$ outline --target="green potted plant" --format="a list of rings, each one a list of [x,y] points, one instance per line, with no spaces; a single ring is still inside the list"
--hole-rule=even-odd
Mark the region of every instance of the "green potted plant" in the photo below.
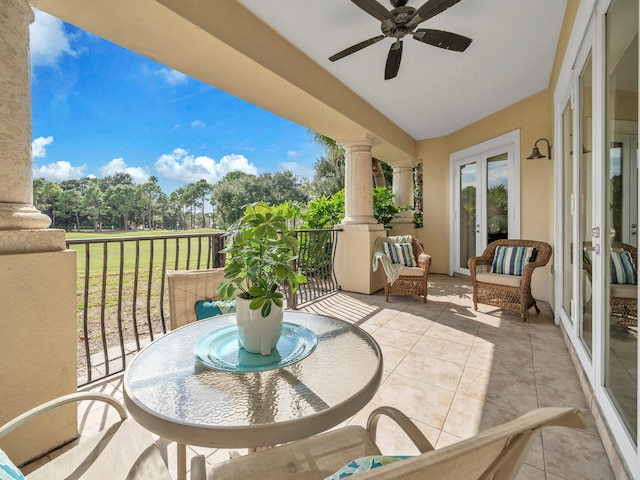
[[[294,232],[289,229],[286,217],[276,214],[273,208],[264,202],[258,202],[247,206],[242,218],[228,231],[228,245],[223,251],[227,256],[224,279],[218,288],[218,292],[221,298],[236,298],[236,313],[239,342],[248,352],[268,355],[275,346],[281,334],[283,313],[283,295],[279,288],[287,281],[291,292],[295,292],[300,284],[306,282],[305,276],[293,270],[293,262],[297,257],[299,244]]]

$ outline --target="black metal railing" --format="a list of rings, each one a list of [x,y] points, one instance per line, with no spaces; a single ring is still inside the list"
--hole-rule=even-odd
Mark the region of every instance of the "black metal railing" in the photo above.
[[[294,309],[303,304],[317,299],[339,290],[339,286],[335,276],[334,263],[339,230],[326,230],[297,230],[296,235],[299,241],[300,247],[295,267],[306,276],[307,282],[300,286],[293,297],[289,296],[289,306]]]
[[[159,335],[165,334],[170,325],[168,291],[165,273],[167,269],[197,270],[224,266],[224,233],[170,235],[67,240],[67,247],[76,251],[78,266],[77,315],[78,340],[77,344],[78,387],[126,370],[127,356],[136,352]],[[296,266],[307,278],[307,282],[300,287],[294,296],[287,295],[289,308],[294,308],[339,290],[334,271],[334,263],[338,230],[297,230],[296,235],[300,242],[300,250]]]
[[[165,273],[166,269],[204,269],[224,266],[222,250],[224,241],[221,233],[206,233],[112,238],[67,240],[67,247],[76,251],[78,264],[77,318],[78,326],[78,385],[82,386],[126,369],[126,356],[137,351],[157,336],[166,333],[169,323],[168,296]]]

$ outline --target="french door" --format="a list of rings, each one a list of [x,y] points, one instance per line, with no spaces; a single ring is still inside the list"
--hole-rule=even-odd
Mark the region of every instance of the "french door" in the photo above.
[[[515,154],[519,149],[519,132],[516,131],[453,154],[451,160],[453,187],[452,237],[454,242],[451,254],[451,273],[469,274],[467,262],[470,257],[481,254],[489,243],[495,240],[507,238],[517,238],[519,234],[519,212],[518,170]]]

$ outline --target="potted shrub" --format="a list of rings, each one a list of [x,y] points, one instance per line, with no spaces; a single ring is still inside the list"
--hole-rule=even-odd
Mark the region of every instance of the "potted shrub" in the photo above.
[[[264,202],[259,202],[247,206],[243,216],[228,232],[228,246],[222,251],[226,253],[226,260],[224,280],[217,289],[221,298],[236,298],[236,313],[239,342],[248,352],[268,355],[275,346],[281,334],[283,311],[283,295],[279,288],[287,281],[291,291],[295,292],[300,284],[306,282],[306,278],[301,274],[293,270],[293,262],[297,257],[299,243],[293,232],[289,230],[287,218],[276,214],[273,208]]]

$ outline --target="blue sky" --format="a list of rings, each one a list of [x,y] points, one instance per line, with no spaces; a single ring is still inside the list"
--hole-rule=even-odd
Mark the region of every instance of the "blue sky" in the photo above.
[[[137,183],[143,183],[154,174],[164,191],[170,192],[183,185],[203,178],[214,184],[230,171],[237,170],[253,174],[289,170],[302,177],[312,178],[314,161],[324,153],[309,137],[307,129],[146,58],[63,22],[35,9],[36,19],[30,28],[32,75],[33,164],[34,176],[56,181],[93,175],[99,178],[119,172],[129,172]]]

